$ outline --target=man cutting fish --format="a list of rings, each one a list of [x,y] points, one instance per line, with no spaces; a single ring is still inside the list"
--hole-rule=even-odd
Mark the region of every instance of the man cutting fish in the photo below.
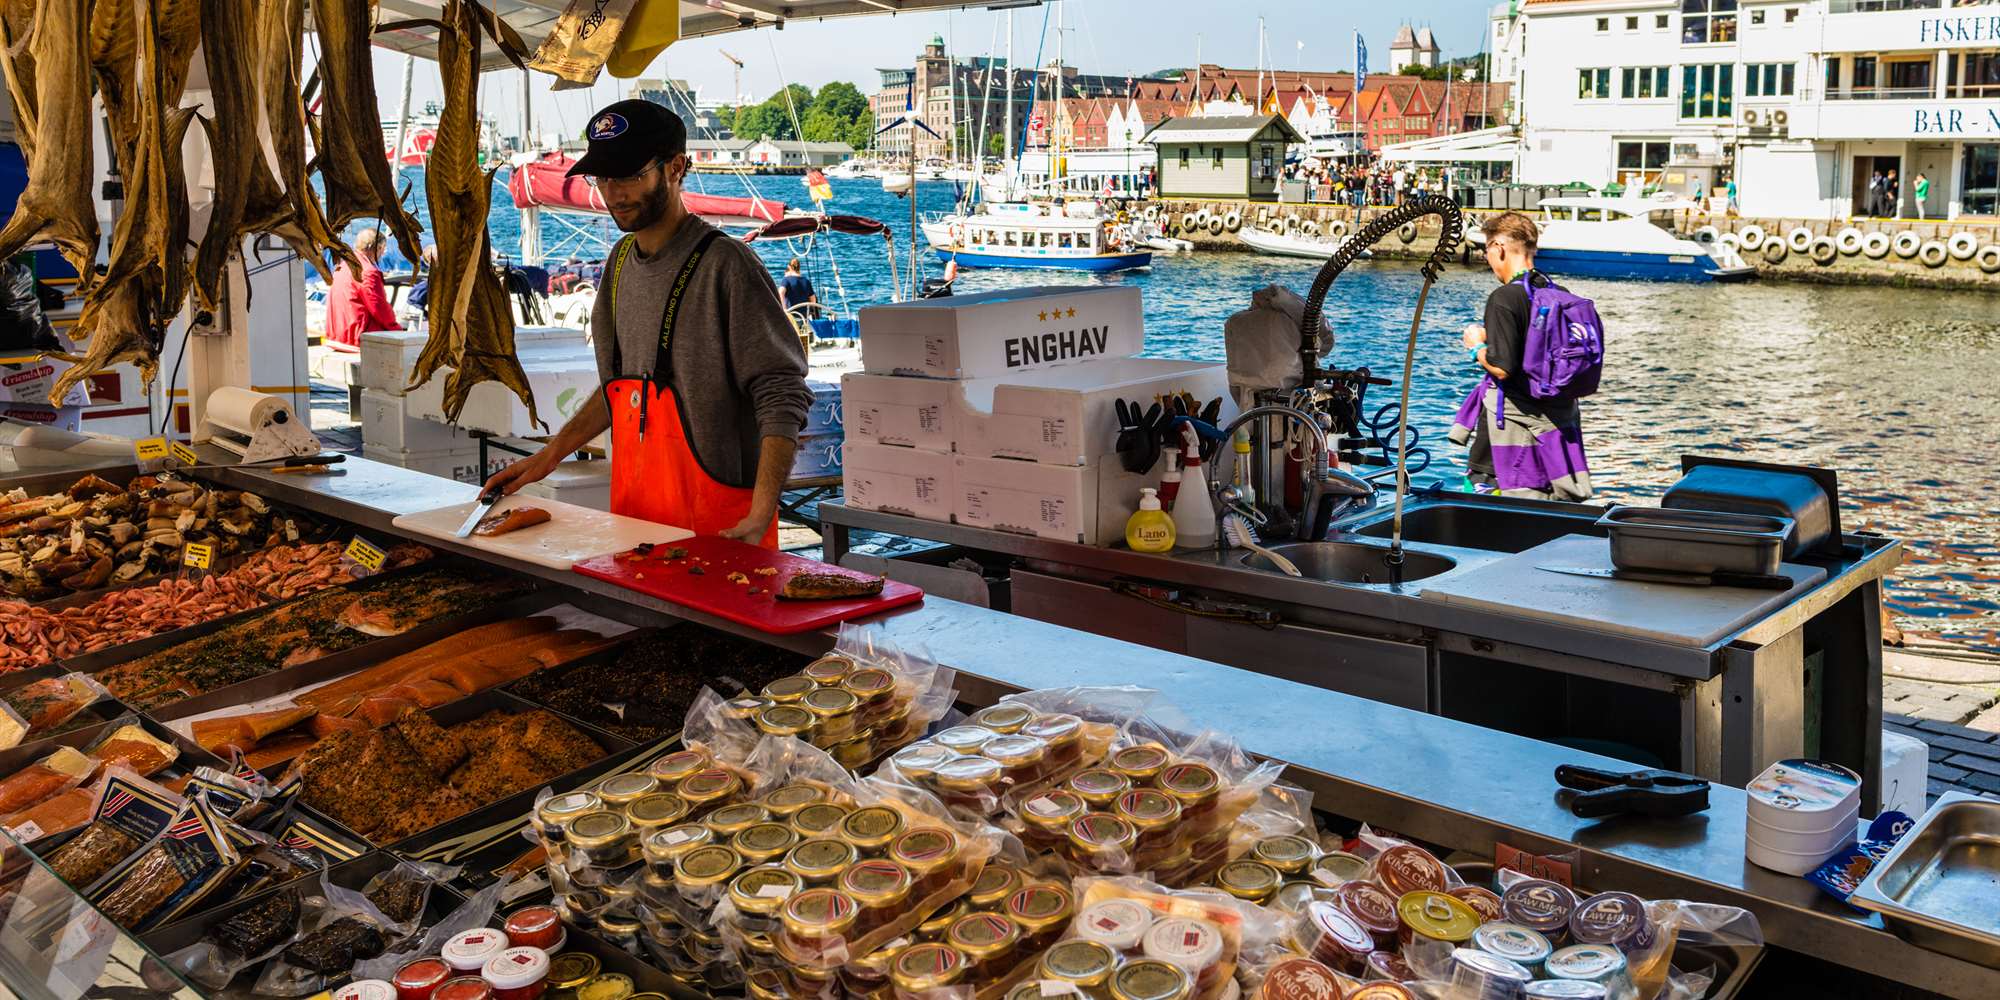
[[[624,236],[612,249],[592,315],[592,338],[604,388],[534,455],[495,474],[485,486],[506,495],[548,475],[568,456],[608,429],[612,437],[611,511],[775,548],[778,503],[812,399],[804,355],[764,265],[749,248],[684,210],[681,195],[688,164],[685,126],[674,113],[649,101],[627,100],[608,105],[589,120],[587,152],[569,171],[589,178]]]

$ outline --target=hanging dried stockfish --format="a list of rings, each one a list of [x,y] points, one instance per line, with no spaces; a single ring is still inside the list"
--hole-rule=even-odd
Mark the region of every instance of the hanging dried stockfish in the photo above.
[[[356,218],[379,217],[395,235],[403,256],[413,262],[421,259],[420,224],[401,205],[387,159],[381,154],[382,139],[369,42],[374,6],[371,0],[313,0],[312,9],[320,44],[318,73],[324,89],[319,126],[315,133],[318,167],[326,189],[326,217],[329,225],[336,233]]]
[[[257,169],[247,220],[254,231],[270,233],[282,239],[331,283],[323,252],[330,249],[356,269],[360,264],[330,226],[307,176],[305,149],[306,126],[300,79],[305,0],[260,0],[256,17],[254,54],[255,74],[263,110],[263,128],[259,131],[260,153],[267,169]]]
[[[487,218],[492,176],[479,168],[477,101],[482,23],[491,31],[490,15],[468,0],[448,0],[439,41],[439,63],[445,90],[444,108],[426,168],[426,189],[438,247],[427,311],[430,328],[428,340],[417,360],[410,388],[425,384],[441,366],[454,369],[444,385],[444,414],[455,420],[474,384],[497,380],[520,396],[537,424],[534,398],[516,353],[511,307],[491,263]]]
[[[224,266],[244,235],[253,230],[248,215],[258,173],[267,171],[257,137],[260,117],[256,76],[252,65],[253,19],[259,5],[239,0],[200,0],[202,51],[210,91],[209,116],[201,120],[209,142],[214,181],[213,199],[195,259],[194,292],[203,308],[220,308]]]
[[[0,259],[9,258],[40,236],[53,242],[79,274],[79,290],[92,286],[99,233],[91,193],[93,131],[89,69],[87,64],[90,0],[17,0],[0,5],[0,60],[15,110],[18,141],[26,157],[29,179],[10,220],[0,232]]]

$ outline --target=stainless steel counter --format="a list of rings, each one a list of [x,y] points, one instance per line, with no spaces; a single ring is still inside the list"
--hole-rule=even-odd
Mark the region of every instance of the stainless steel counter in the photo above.
[[[1160,689],[1196,724],[1230,732],[1255,754],[1288,764],[1288,778],[1312,792],[1315,806],[1456,849],[1488,853],[1500,842],[1543,854],[1577,852],[1579,882],[1619,887],[1655,897],[1700,899],[1742,906],[1757,913],[1771,945],[1952,997],[2000,997],[2000,972],[1914,947],[1827,898],[1807,882],[1764,871],[1743,860],[1744,796],[1739,789],[1715,787],[1707,813],[1676,821],[1578,820],[1556,804],[1551,776],[1556,764],[1573,762],[1617,769],[1617,761],[1282,679],[931,597],[921,604],[882,616],[878,622],[893,638],[923,642],[940,661],[958,670],[963,699],[980,704],[1013,690],[1084,684],[1134,684]],[[352,458],[343,476],[306,478],[224,470],[211,477],[387,534],[393,516],[472,499],[473,488]],[[592,580],[460,548],[466,554],[667,617],[686,619],[810,654],[831,647],[831,633],[775,638]]]

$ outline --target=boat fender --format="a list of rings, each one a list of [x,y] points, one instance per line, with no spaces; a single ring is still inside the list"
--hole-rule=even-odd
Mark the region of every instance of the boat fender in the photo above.
[[[1418,236],[1418,231],[1415,223],[1407,223],[1398,229],[1397,234],[1398,238],[1405,244],[1410,244],[1415,242]]]
[[[1758,250],[1764,245],[1767,235],[1761,226],[1752,223],[1742,228],[1738,234],[1741,246],[1744,250],[1751,251]]]
[[[1721,232],[1713,225],[1703,225],[1696,230],[1693,235],[1694,241],[1705,246],[1714,244],[1718,239]]]
[[[1989,274],[2000,273],[2000,245],[1988,245],[1977,251],[1976,258],[1978,265],[1982,272]]]
[[[1919,261],[1929,268],[1937,268],[1943,266],[1948,260],[1950,255],[1947,246],[1943,243],[1933,240],[1923,242],[1918,254]]]
[[[1733,257],[1738,255],[1741,249],[1740,238],[1734,233],[1720,233],[1715,243],[1715,250],[1726,257]]]
[[[1947,247],[1951,257],[1957,260],[1964,261],[1973,259],[1979,251],[1979,245],[1977,238],[1970,232],[1959,232],[1951,236],[1948,242]]]
[[[1220,236],[1225,232],[1226,228],[1224,217],[1218,216],[1213,216],[1209,219],[1207,228],[1211,235]]]
[[[1321,232],[1321,228],[1316,220],[1308,219],[1301,223],[1300,228],[1301,234],[1310,237],[1315,237],[1319,236]]]
[[[1159,214],[1159,210],[1158,206],[1149,204],[1142,210],[1143,218],[1149,221],[1157,221]]]
[[[1776,239],[1771,239],[1762,244],[1762,254],[1765,261],[1770,264],[1775,265],[1782,264],[1789,255],[1789,248],[1786,242]]]
[[[1184,213],[1181,218],[1180,225],[1181,230],[1190,231],[1197,229],[1196,213]]]
[[[1232,210],[1224,216],[1223,221],[1224,227],[1231,232],[1236,232],[1240,230],[1243,222],[1243,218],[1240,211]]]
[[[1349,227],[1345,220],[1339,219],[1335,219],[1330,222],[1327,227],[1327,232],[1331,235],[1337,238],[1344,238],[1349,233]]]
[[[1841,230],[1835,238],[1836,247],[1842,256],[1855,256],[1861,252],[1864,237],[1859,229],[1852,227],[1846,227]]]
[[[1300,219],[1294,215],[1288,215],[1283,218],[1282,229],[1283,233],[1287,235],[1292,235],[1298,232],[1300,225]]]
[[[1890,252],[1892,240],[1887,233],[1876,231],[1868,234],[1863,238],[1862,250],[1865,255],[1872,259],[1882,259]]]
[[[1206,228],[1211,217],[1211,213],[1208,209],[1204,208],[1199,210],[1195,214],[1195,222],[1197,227],[1202,228]]]
[[[1789,248],[1794,252],[1805,253],[1809,251],[1815,236],[1809,228],[1801,226],[1790,231],[1787,237]]]
[[[1837,241],[1833,238],[1824,236],[1814,237],[1809,246],[1809,255],[1815,264],[1821,266],[1832,265],[1839,255]]]
[[[1898,256],[1906,259],[1916,257],[1922,245],[1922,239],[1912,231],[1900,231],[1892,239],[1892,248]]]

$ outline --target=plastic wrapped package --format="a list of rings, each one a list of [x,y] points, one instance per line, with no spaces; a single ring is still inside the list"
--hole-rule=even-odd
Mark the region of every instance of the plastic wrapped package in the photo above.
[[[85,890],[164,831],[185,804],[184,800],[124,767],[112,767],[98,783],[85,829],[46,857],[51,869],[70,886]],[[19,840],[32,840],[18,824],[29,822],[16,816],[7,822]]]
[[[1100,763],[1122,727],[1140,716],[1158,696],[1153,690],[1131,687],[1044,689],[1011,695],[966,719],[896,753],[880,769],[893,780],[926,788],[955,810],[977,819],[1018,814],[1022,804],[1060,788],[1073,773]],[[1004,818],[1002,823],[1025,838],[1040,836],[1043,830]]]
[[[1045,952],[1038,966],[1042,978],[1068,982],[1089,995],[1101,995],[1108,983],[1111,994],[1184,995],[1196,1000],[1216,1000],[1231,991],[1240,966],[1268,967],[1284,952],[1284,917],[1255,905],[1205,890],[1173,890],[1137,877],[1086,877],[1074,881],[1075,914],[1064,937]],[[1135,980],[1126,990],[1115,985],[1121,975]],[[1186,981],[1177,992],[1170,981],[1178,974]]]
[[[74,672],[31,682],[7,692],[4,698],[5,713],[23,725],[20,737],[8,742],[3,736],[14,728],[0,723],[0,748],[12,747],[25,739],[39,739],[59,732],[79,713],[97,702],[110,699],[110,695],[100,683],[87,674]]]
[[[269,895],[258,903],[216,923],[201,940],[166,957],[167,964],[182,975],[211,990],[222,990],[242,971],[277,955],[297,937],[303,906],[301,890],[287,890]]]

